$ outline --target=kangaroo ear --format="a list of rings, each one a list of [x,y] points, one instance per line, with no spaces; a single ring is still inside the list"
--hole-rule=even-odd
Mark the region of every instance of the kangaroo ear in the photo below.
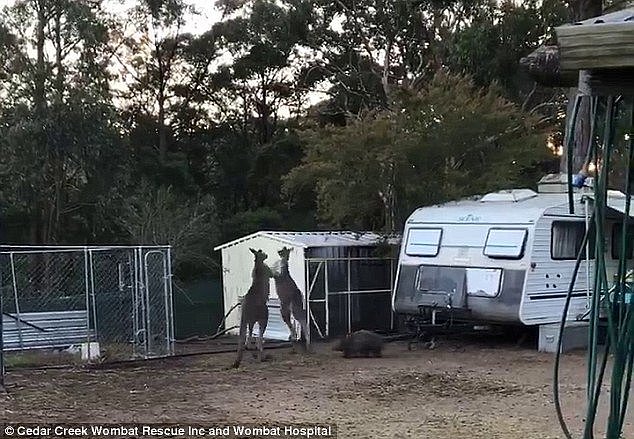
[[[255,256],[257,253],[253,248],[249,248],[250,252],[254,254]]]

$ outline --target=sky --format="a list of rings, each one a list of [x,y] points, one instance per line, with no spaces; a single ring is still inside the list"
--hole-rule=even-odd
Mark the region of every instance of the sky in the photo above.
[[[220,20],[221,16],[221,12],[214,9],[215,0],[185,0],[187,4],[194,6],[198,13],[189,17],[184,27],[183,31],[187,33],[199,34],[209,29],[212,24]],[[114,11],[123,11],[137,3],[133,0],[105,0],[106,5]],[[0,5],[4,2],[15,1],[13,0],[0,0]]]
[[[221,15],[219,11],[214,10],[215,0],[186,0],[187,3],[195,7],[200,13],[199,15],[190,17],[185,27],[185,32],[189,32],[193,34],[198,34],[203,32],[209,28],[214,22],[219,21]],[[123,11],[135,4],[135,0],[104,0],[108,8],[114,11]],[[0,0],[0,8],[12,5],[16,0]]]
[[[215,0],[184,0],[188,5],[193,6],[197,13],[188,16],[185,24],[181,29],[182,33],[200,34],[210,29],[213,24],[221,20],[221,11],[214,9]],[[105,9],[123,16],[125,15],[125,11],[134,6],[139,0],[103,0],[103,4]],[[310,106],[324,99],[325,95],[317,91],[308,94],[307,96]],[[0,0],[0,9],[14,4],[16,0]],[[218,61],[223,63],[228,61],[223,57]],[[117,85],[123,86],[123,83],[119,84],[114,84],[115,88],[121,88]]]

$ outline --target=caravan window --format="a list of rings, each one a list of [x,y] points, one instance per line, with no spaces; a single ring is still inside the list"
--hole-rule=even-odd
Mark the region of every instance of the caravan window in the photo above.
[[[415,228],[417,229],[409,229],[406,246],[406,254],[412,256],[422,256],[433,257],[437,255],[439,251],[440,244],[442,233],[442,229],[438,228]]]
[[[553,221],[551,233],[551,258],[555,260],[575,260],[581,248],[586,229],[585,221]],[[594,252],[595,234],[589,235],[589,255],[590,259],[594,259]]]
[[[619,259],[620,257],[622,237],[622,224],[615,224],[612,229],[612,237],[611,241],[612,257],[614,259]],[[633,259],[634,229],[634,225],[628,225],[626,232],[626,259]]]
[[[485,245],[483,252],[486,256],[494,258],[519,259],[523,257],[527,233],[527,229],[511,229],[493,228],[489,230]]]
[[[421,265],[418,270],[416,281],[416,290],[426,292],[439,292],[452,293],[463,290],[466,279],[465,274],[465,269],[461,267],[431,266]]]
[[[466,268],[467,290],[467,294],[470,295],[477,296],[494,297],[498,295],[500,289],[502,274],[502,269],[475,268]]]
[[[426,292],[438,292],[453,293],[462,291],[466,289],[466,293],[471,296],[495,297],[499,294],[502,278],[502,270],[498,269],[471,267],[466,267],[431,266],[423,265],[419,267],[416,280],[416,290]]]

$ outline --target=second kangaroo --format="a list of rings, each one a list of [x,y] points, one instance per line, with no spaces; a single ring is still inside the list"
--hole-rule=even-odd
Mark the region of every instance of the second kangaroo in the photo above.
[[[278,297],[280,301],[282,318],[290,330],[292,342],[297,339],[295,328],[291,320],[291,316],[295,318],[299,323],[301,327],[301,339],[306,349],[306,338],[308,329],[307,320],[307,313],[304,307],[303,295],[292,278],[289,271],[289,259],[292,249],[283,247],[278,253],[281,259],[280,271],[273,276]]]

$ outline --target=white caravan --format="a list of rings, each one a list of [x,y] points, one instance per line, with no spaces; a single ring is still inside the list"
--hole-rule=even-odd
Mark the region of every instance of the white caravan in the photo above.
[[[574,193],[574,214],[569,214],[567,187],[558,181],[556,185],[540,184],[539,193],[526,189],[507,190],[488,194],[481,197],[417,209],[408,219],[405,226],[391,306],[396,313],[413,315],[433,310],[433,316],[450,314],[458,320],[506,324],[541,325],[559,322],[575,264],[592,211],[592,196],[586,191]],[[569,319],[573,320],[587,313],[593,286],[594,235],[588,242],[589,256],[582,260],[573,291]],[[611,216],[606,222],[607,249],[606,260],[609,277],[617,270],[620,229],[619,216],[624,209],[625,202],[623,193],[610,191]],[[632,257],[631,244],[628,257]]]

